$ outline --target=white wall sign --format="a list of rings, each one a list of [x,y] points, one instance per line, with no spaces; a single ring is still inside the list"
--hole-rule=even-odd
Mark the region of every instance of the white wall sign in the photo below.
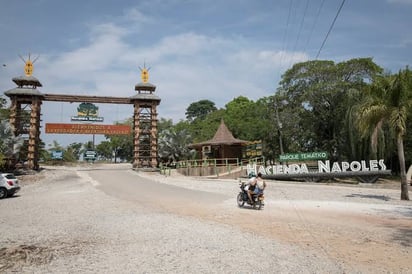
[[[247,166],[247,174],[253,172],[256,174],[260,172],[264,175],[289,174],[302,174],[318,172],[319,173],[331,173],[354,172],[379,171],[386,171],[386,166],[383,159],[379,160],[374,160],[364,161],[366,160],[347,162],[346,161],[340,162],[330,162],[329,160],[323,161],[317,161],[317,169],[309,168],[306,163],[296,164],[287,164],[267,166],[259,166],[255,164],[250,165],[249,163]]]

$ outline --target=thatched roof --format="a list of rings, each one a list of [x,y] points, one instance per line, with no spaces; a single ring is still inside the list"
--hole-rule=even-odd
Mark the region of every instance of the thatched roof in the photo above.
[[[147,82],[148,83],[139,83],[135,85],[135,90],[138,91],[147,91],[154,92],[156,88],[156,86],[152,84]]]
[[[241,144],[248,143],[248,141],[242,140],[235,138],[234,137],[230,130],[228,129],[223,120],[222,120],[220,125],[215,134],[213,138],[204,142],[193,144],[191,144],[191,147],[198,147],[208,145],[237,145]]]
[[[17,87],[4,92],[5,95],[10,97],[11,96],[15,96],[15,95],[19,96],[24,95],[31,96],[35,96],[44,97],[44,96],[41,92],[34,88],[24,88]]]
[[[41,92],[36,89],[36,87],[42,87],[42,85],[39,80],[35,77],[31,75],[30,76],[24,75],[23,76],[15,77],[11,80],[19,86],[17,87],[4,92],[5,95],[10,97],[13,96],[37,96],[44,97],[44,96]]]

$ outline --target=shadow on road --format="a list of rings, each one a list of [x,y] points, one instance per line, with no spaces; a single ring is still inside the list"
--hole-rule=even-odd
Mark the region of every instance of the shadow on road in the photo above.
[[[397,231],[393,234],[392,240],[397,242],[406,247],[412,247],[412,228],[399,228],[395,230]]]
[[[386,201],[388,201],[392,199],[388,196],[382,195],[373,195],[357,194],[352,194],[344,196],[347,197],[356,197],[370,199],[376,199]]]

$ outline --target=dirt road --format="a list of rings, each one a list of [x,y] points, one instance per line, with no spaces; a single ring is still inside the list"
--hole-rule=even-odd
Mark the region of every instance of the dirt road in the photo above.
[[[52,174],[62,182],[58,184],[47,183],[49,189],[58,188],[51,194],[44,193],[44,197],[61,193],[60,187],[69,188],[72,195],[77,191],[81,195],[59,205],[64,207],[70,202],[71,214],[77,221],[70,219],[74,226],[84,214],[86,222],[87,216],[98,224],[81,224],[84,230],[90,225],[97,233],[102,233],[102,217],[106,226],[116,226],[124,235],[126,241],[134,241],[123,228],[133,224],[142,227],[148,226],[152,229],[144,235],[161,235],[167,232],[161,226],[170,228],[170,222],[158,221],[159,215],[175,216],[171,222],[192,220],[189,225],[193,230],[179,230],[171,250],[180,250],[185,255],[174,254],[172,266],[179,262],[179,267],[171,268],[171,263],[165,263],[163,271],[158,264],[165,258],[153,259],[153,265],[132,264],[137,272],[159,273],[174,272],[234,273],[295,273],[299,271],[303,273],[412,273],[412,203],[399,200],[400,190],[378,185],[329,185],[268,181],[264,210],[258,211],[248,207],[240,208],[235,204],[238,191],[238,182],[234,180],[209,180],[185,177],[175,174],[171,176],[132,171],[129,165],[105,165],[47,170],[43,174]],[[28,191],[19,197],[5,201],[12,207],[18,206],[18,199],[22,199],[46,189],[40,181],[27,187]],[[246,259],[253,253],[260,253],[263,261],[258,268],[253,268]],[[0,241],[4,253],[9,250],[11,242],[17,242],[18,233],[8,232],[7,236],[11,241]],[[150,214],[150,218],[139,224],[131,217],[130,210]],[[121,228],[113,219],[113,207],[117,209],[124,223]],[[56,270],[46,265],[25,267],[31,271]],[[161,236],[163,249],[167,249],[168,236]],[[111,207],[104,211],[95,203],[102,202]],[[81,256],[90,256],[90,251],[79,250]],[[97,273],[101,265],[95,267],[87,273]],[[104,269],[114,269],[118,272],[129,273],[122,268],[108,268]],[[87,190],[88,201],[79,200]],[[41,208],[41,200],[30,201]],[[58,270],[71,269],[58,264]],[[49,199],[42,202],[55,206]],[[121,249],[133,248],[126,243]],[[111,198],[108,202],[99,192]],[[0,225],[7,229],[7,223],[2,221]],[[192,246],[195,241],[201,241],[201,245]],[[63,226],[61,234],[65,235],[66,226]],[[85,211],[77,213],[77,206]],[[85,266],[81,265],[76,268],[85,270]],[[90,210],[83,209],[85,202]],[[120,258],[109,258],[116,262]],[[146,253],[155,252],[149,248]],[[23,222],[16,220],[15,225]],[[146,248],[139,245],[139,250]],[[212,263],[208,255],[213,257]],[[245,240],[243,235],[249,235]],[[42,227],[46,224],[39,222]]]
[[[384,272],[405,273],[412,272],[412,202],[399,201],[400,190],[392,185],[387,188],[381,185],[357,185],[351,186],[345,185],[339,186],[285,182],[269,182],[269,186],[266,192],[266,208],[262,211],[234,209],[235,202],[232,198],[231,206],[217,212],[213,210],[202,217],[207,219],[236,226],[282,242],[315,252],[343,265],[351,272]],[[163,182],[167,183],[174,178],[163,178]],[[193,216],[199,215],[197,211],[192,211]]]

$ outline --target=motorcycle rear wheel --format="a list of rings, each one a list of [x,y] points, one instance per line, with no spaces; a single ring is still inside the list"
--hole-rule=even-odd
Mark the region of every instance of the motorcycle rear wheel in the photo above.
[[[237,197],[237,203],[239,207],[243,207],[244,206],[245,202],[243,199],[243,197],[242,193],[239,193]]]

